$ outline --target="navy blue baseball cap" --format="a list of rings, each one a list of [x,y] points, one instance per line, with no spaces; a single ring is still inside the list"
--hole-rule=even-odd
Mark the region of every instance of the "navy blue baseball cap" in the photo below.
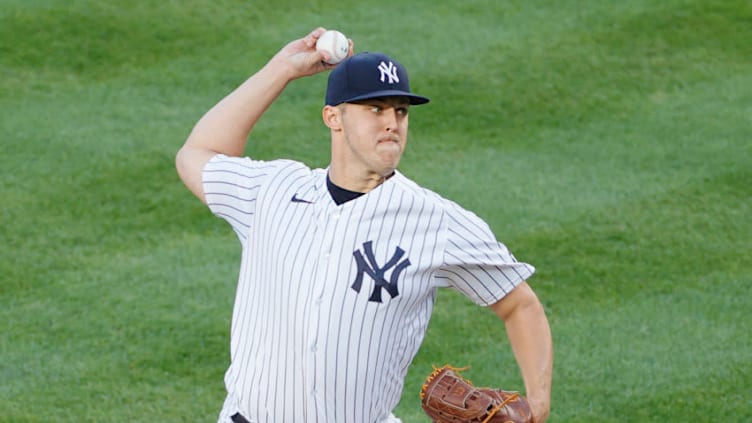
[[[334,106],[338,104],[381,97],[394,96],[402,96],[407,98],[412,105],[424,104],[430,102],[428,98],[410,92],[409,81],[406,69],[400,63],[384,54],[364,52],[348,57],[337,65],[329,74],[325,101],[326,105]]]

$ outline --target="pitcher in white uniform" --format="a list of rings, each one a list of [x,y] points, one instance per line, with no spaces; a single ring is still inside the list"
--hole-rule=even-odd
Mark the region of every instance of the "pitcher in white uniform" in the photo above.
[[[407,143],[410,107],[427,103],[429,99],[411,92],[406,69],[396,60],[382,53],[353,54],[336,66],[326,64],[314,44],[325,29],[319,28],[284,47],[261,69],[213,107],[200,119],[176,157],[177,169],[186,186],[218,216],[228,221],[241,243],[242,253],[230,338],[231,363],[225,375],[227,397],[219,416],[219,423],[340,422],[399,422],[392,412],[401,398],[405,375],[424,338],[438,288],[453,287],[479,305],[489,308],[503,320],[537,423],[543,423],[549,415],[553,351],[551,333],[542,305],[526,281],[534,272],[533,266],[518,261],[479,217],[435,193],[421,187],[396,169]],[[243,156],[251,129],[292,80],[330,70],[322,116],[331,136],[331,162],[326,169],[312,169],[294,160],[259,161]]]

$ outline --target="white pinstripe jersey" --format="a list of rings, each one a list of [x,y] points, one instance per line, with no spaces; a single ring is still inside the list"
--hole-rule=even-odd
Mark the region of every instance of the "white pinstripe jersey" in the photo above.
[[[312,170],[300,163],[286,160],[265,162],[219,155],[210,160],[203,172],[204,192],[211,211],[231,224],[242,245],[242,257],[231,328],[231,363],[224,379],[229,394],[222,415],[239,412],[253,422],[378,422],[388,416],[400,400],[405,374],[424,337],[438,287],[452,286],[480,305],[491,305],[535,272],[532,266],[517,261],[480,218],[408,179],[399,172],[367,194],[338,206],[327,191],[325,169]]]

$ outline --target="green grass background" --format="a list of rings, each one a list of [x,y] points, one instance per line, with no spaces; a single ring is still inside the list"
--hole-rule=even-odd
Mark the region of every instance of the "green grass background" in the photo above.
[[[180,184],[173,166],[174,155],[201,114],[257,69],[285,43],[319,25],[341,30],[354,39],[357,51],[386,51],[409,67],[413,89],[434,101],[412,111],[410,145],[401,167],[408,176],[480,214],[519,258],[539,268],[531,282],[546,307],[555,340],[555,366],[551,422],[752,422],[752,327],[750,323],[752,266],[752,4],[747,0],[434,1],[385,2],[325,1],[85,1],[1,0],[0,5],[0,397],[0,422],[214,422],[224,396],[222,377],[228,361],[228,331],[239,257],[238,244],[228,225],[215,218]],[[523,388],[501,326],[493,315],[450,291],[442,291],[422,349],[411,367],[397,414],[406,422],[427,422],[416,394],[433,364],[471,365],[466,375],[477,384]],[[328,134],[320,120],[325,74],[292,83],[258,126],[247,153],[263,159],[289,157],[322,167],[328,163]]]

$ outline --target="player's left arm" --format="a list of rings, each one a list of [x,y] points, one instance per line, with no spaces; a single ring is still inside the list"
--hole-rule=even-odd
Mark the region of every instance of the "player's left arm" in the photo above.
[[[524,381],[527,398],[534,415],[536,423],[542,423],[548,418],[550,411],[550,402],[553,362],[553,344],[551,332],[544,309],[537,296],[525,281],[500,300],[489,307],[505,322],[507,334]]]

